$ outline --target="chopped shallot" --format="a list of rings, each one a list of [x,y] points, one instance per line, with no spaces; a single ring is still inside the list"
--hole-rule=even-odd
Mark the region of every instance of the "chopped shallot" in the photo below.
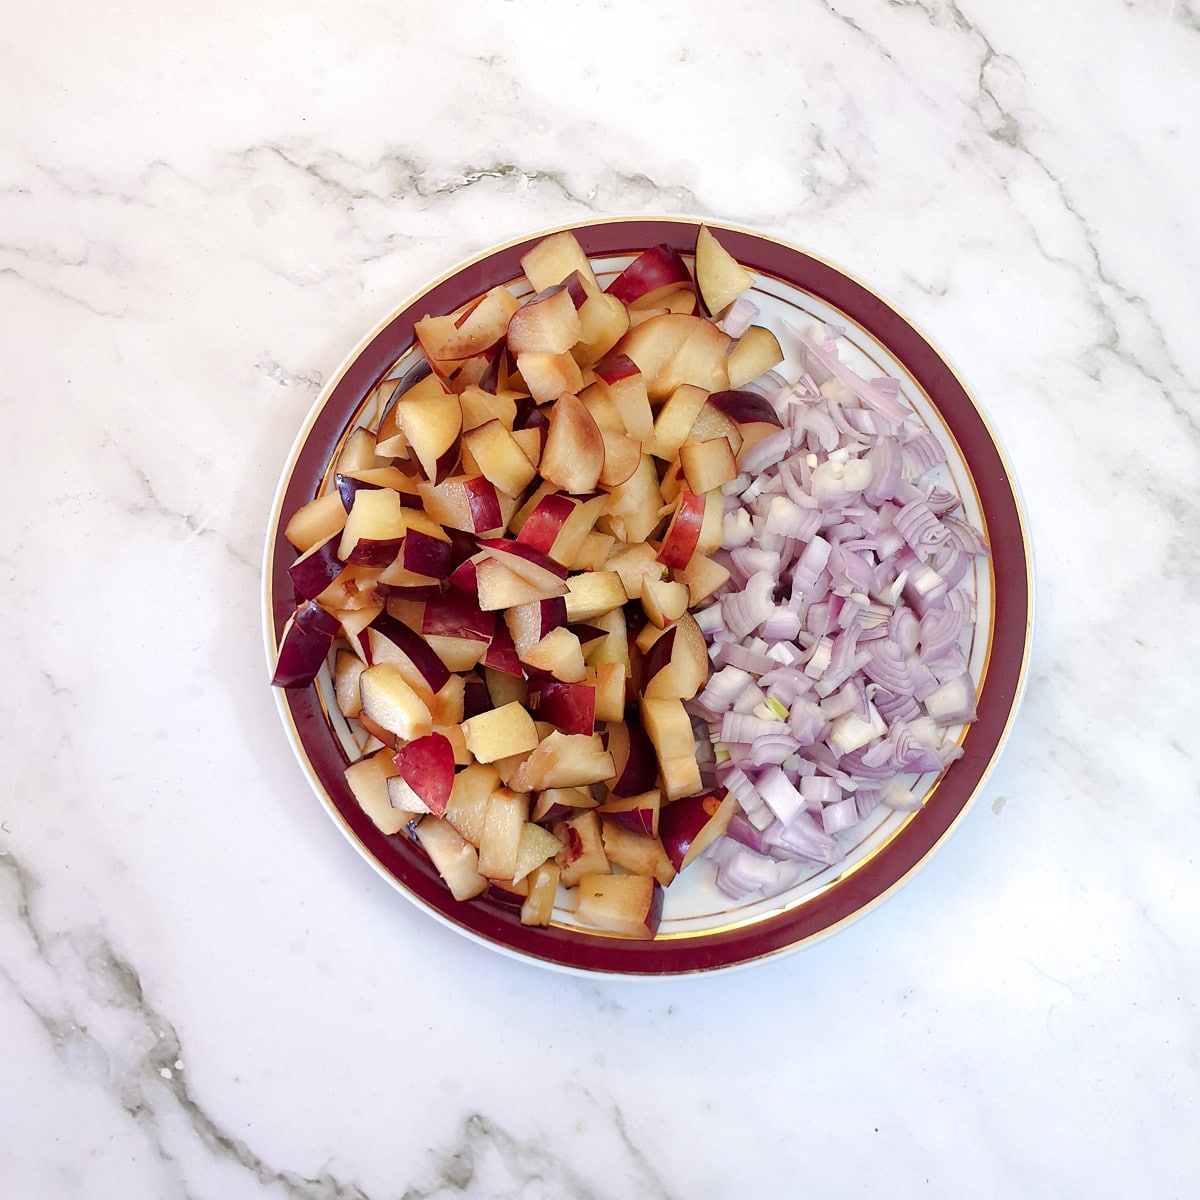
[[[895,379],[864,380],[840,360],[836,329],[827,326],[810,335],[796,330],[803,373],[793,384],[772,373],[753,386],[772,403],[783,424],[745,455],[742,474],[725,485],[724,549],[717,554],[731,577],[697,618],[715,667],[706,686],[688,707],[711,737],[715,774],[742,807],[712,851],[718,887],[733,897],[776,893],[796,881],[804,864],[835,865],[843,854],[837,838],[880,807],[910,811],[921,804],[909,783],[917,776],[942,770],[963,753],[951,730],[975,719],[976,687],[962,646],[974,620],[974,599],[966,580],[972,558],[988,554],[985,538],[962,517],[958,495],[926,476],[946,459],[942,444],[903,402]]]

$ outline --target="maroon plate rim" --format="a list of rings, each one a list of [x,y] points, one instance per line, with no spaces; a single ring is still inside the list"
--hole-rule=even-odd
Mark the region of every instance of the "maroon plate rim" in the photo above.
[[[493,948],[542,965],[568,971],[639,977],[684,975],[745,966],[815,942],[878,905],[917,870],[941,844],[977,795],[1010,730],[1024,686],[1032,632],[1033,579],[1028,537],[1016,484],[995,434],[956,371],[916,326],[865,284],[826,260],[788,243],[738,226],[689,218],[644,217],[590,221],[542,230],[486,252],[442,277],[397,310],[353,352],[317,401],[293,449],[274,504],[264,560],[264,624],[270,666],[295,599],[286,570],[295,556],[283,533],[289,515],[320,492],[332,455],[364,399],[414,342],[413,325],[422,315],[452,310],[492,286],[521,276],[520,258],[533,244],[558,229],[572,229],[590,258],[633,254],[655,243],[668,243],[690,256],[701,222],[718,231],[728,251],[751,271],[783,281],[841,312],[881,344],[922,388],[954,437],[975,483],[991,549],[994,592],[992,638],[978,701],[978,718],[962,738],[963,755],[949,768],[926,804],[880,850],[845,877],[804,902],[756,922],[643,943],[556,926],[522,927],[515,912],[489,902],[453,900],[425,856],[402,836],[382,835],[360,808],[344,781],[347,758],[329,726],[314,687],[298,690],[273,689],[294,750],[330,815],[369,862],[403,893],[441,921]]]

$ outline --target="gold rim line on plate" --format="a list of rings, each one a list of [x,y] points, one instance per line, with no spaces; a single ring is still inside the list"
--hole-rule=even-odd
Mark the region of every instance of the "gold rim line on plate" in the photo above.
[[[1033,607],[1033,574],[1026,518],[1008,459],[987,417],[955,367],[912,320],[888,299],[838,265],[782,239],[740,226],[696,217],[647,215],[614,217],[567,223],[511,238],[462,261],[411,295],[363,336],[326,383],[295,438],[272,507],[265,565],[264,623],[269,658],[276,641],[274,614],[274,553],[284,494],[302,447],[345,374],[367,348],[397,317],[416,305],[422,297],[465,270],[509,248],[567,230],[643,221],[693,227],[705,224],[772,244],[815,261],[858,286],[907,323],[952,375],[984,427],[1004,471],[1019,523],[1026,576],[1026,617],[1022,659],[1016,688],[996,745],[975,786],[944,831],[916,862],[888,887],[852,913],[798,941],[740,961],[745,962],[771,957],[821,938],[872,910],[920,868],[966,815],[989,776],[1010,733],[1025,686],[1030,656]],[[814,902],[885,852],[921,810],[914,810],[875,849],[820,886],[780,906],[705,929],[659,933],[658,940],[683,942],[757,925]],[[452,927],[490,945],[529,957],[482,933],[453,920],[410,891],[385,868],[351,828],[320,781],[305,748],[301,765],[323,804],[358,851],[382,877],[413,902]],[[905,363],[868,328],[835,305],[774,272],[755,270],[755,274],[800,295],[806,295],[833,311],[875,346],[884,349],[938,417],[942,411]],[[414,338],[346,418],[336,447],[342,446],[362,414],[417,344]],[[997,608],[994,566],[990,558],[988,568],[992,599],[987,646],[976,694],[980,698],[990,668]],[[981,502],[973,470],[958,441],[944,420],[939,421],[943,435],[951,443],[972,489],[986,532],[987,512]],[[277,706],[286,718],[294,753],[303,745],[286,697],[277,693]],[[556,921],[551,924],[562,931],[587,937],[604,936],[602,931]],[[324,696],[318,688],[317,700],[330,734],[337,738]],[[924,794],[922,807],[930,801],[946,777],[943,770]],[[318,495],[327,489],[336,458],[336,449],[320,482]],[[598,254],[594,258],[618,258],[639,252],[635,247]],[[877,367],[882,367],[872,351],[856,345],[855,349]],[[799,309],[793,301],[771,294],[771,300]],[[971,727],[965,725],[958,739],[960,745]],[[909,405],[911,412],[928,427],[928,422]],[[710,914],[698,914],[683,919],[702,920]],[[509,286],[521,277],[517,276],[496,286]]]

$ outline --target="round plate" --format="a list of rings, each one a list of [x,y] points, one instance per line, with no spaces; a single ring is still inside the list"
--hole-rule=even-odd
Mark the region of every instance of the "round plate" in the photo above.
[[[380,873],[428,913],[493,949],[560,970],[638,977],[685,974],[744,966],[810,944],[878,904],[925,861],[965,812],[999,753],[1014,717],[1025,680],[1032,624],[1032,572],[1025,527],[1013,478],[982,413],[947,360],[893,307],[848,274],[810,253],[750,231],[708,222],[730,253],[757,277],[752,297],[787,350],[786,326],[827,321],[844,329],[841,357],[868,378],[887,374],[899,380],[903,396],[947,449],[941,482],[956,488],[970,521],[983,530],[992,550],[968,578],[978,614],[967,655],[978,686],[978,720],[957,733],[964,753],[943,774],[907,781],[925,800],[913,814],[880,809],[847,835],[845,861],[832,868],[817,868],[780,896],[734,903],[718,892],[702,857],[667,888],[662,925],[654,941],[638,942],[587,930],[563,909],[548,928],[523,927],[514,911],[485,900],[455,902],[424,855],[402,835],[384,836],[363,813],[345,783],[343,769],[362,752],[361,734],[338,714],[327,669],[309,689],[274,689],[286,731],[318,797],[342,831]],[[424,315],[449,312],[496,284],[525,289],[519,258],[551,230],[544,230],[480,255],[435,282],[399,308],[353,352],[322,392],[289,454],[272,513],[264,569],[264,622],[269,664],[296,600],[286,571],[296,554],[282,533],[290,514],[331,486],[331,463],[352,429],[377,422],[388,382],[402,377],[418,358],[412,326]],[[669,243],[691,261],[699,222],[689,218],[609,219],[571,226],[604,284],[652,243]]]

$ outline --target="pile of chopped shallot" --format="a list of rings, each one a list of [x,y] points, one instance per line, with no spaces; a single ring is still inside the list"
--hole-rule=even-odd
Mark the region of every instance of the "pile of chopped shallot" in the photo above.
[[[819,864],[834,865],[844,857],[837,835],[860,823],[880,805],[911,810],[921,802],[904,780],[940,771],[962,754],[956,730],[975,718],[976,689],[964,648],[975,614],[969,576],[975,557],[989,553],[983,536],[964,519],[959,496],[934,478],[946,455],[939,440],[902,399],[896,379],[863,379],[840,361],[837,328],[821,325],[811,332],[790,331],[798,343],[801,373],[794,384],[773,373],[755,386],[771,403],[783,427],[754,446],[736,479],[725,485],[724,547],[719,556],[732,578],[696,617],[709,644],[713,670],[703,691],[687,705],[696,723],[707,729],[713,753],[708,768],[741,802],[727,835],[710,849],[720,890],[736,898],[777,893]]]

